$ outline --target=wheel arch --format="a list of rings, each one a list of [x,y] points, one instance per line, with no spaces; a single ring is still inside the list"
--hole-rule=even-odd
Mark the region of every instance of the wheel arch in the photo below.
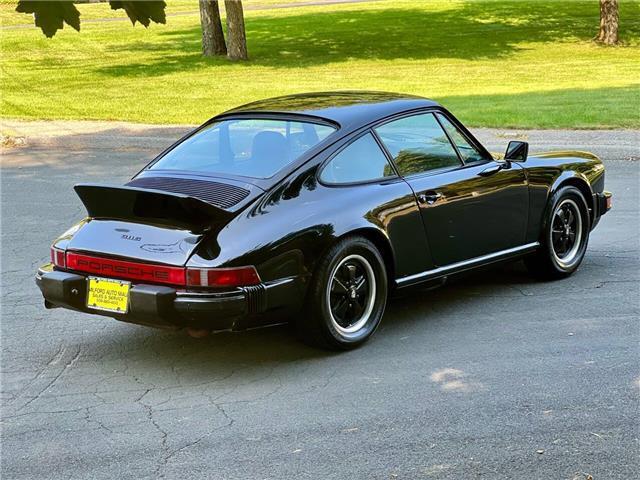
[[[394,284],[395,276],[395,255],[389,238],[381,231],[373,227],[361,227],[347,231],[335,239],[336,243],[346,237],[353,236],[361,236],[372,242],[376,247],[382,256],[387,274],[387,282],[390,288]]]
[[[555,182],[550,191],[549,198],[551,198],[557,191],[566,186],[572,186],[578,189],[583,195],[588,208],[590,224],[593,223],[595,214],[593,193],[588,181],[576,172],[572,172],[574,175],[567,177],[561,177]]]

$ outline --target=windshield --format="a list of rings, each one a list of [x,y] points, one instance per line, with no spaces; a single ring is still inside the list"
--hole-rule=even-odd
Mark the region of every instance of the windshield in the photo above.
[[[258,178],[269,178],[336,130],[333,126],[298,121],[269,119],[230,119],[211,124],[181,142],[152,165],[149,169],[180,170],[237,175]]]

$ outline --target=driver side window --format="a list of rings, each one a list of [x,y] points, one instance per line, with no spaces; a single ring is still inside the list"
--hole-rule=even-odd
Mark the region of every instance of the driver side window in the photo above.
[[[441,126],[432,113],[422,113],[390,121],[374,129],[391,155],[400,174],[405,177],[431,171],[460,167],[462,163],[455,150]]]

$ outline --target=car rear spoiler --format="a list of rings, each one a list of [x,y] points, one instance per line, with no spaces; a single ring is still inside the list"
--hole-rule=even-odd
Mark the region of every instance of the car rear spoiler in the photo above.
[[[187,195],[146,188],[89,183],[75,185],[74,189],[86,208],[90,217],[169,225],[176,227],[185,227],[191,230],[201,230],[213,224],[228,220],[232,213],[208,203],[203,200]]]

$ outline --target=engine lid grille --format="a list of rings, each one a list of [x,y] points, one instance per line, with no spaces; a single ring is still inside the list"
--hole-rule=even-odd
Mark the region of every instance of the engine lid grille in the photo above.
[[[186,195],[194,197],[221,208],[229,208],[239,203],[249,195],[250,191],[241,187],[213,181],[166,177],[142,177],[133,180],[125,185],[128,186],[147,188]]]

